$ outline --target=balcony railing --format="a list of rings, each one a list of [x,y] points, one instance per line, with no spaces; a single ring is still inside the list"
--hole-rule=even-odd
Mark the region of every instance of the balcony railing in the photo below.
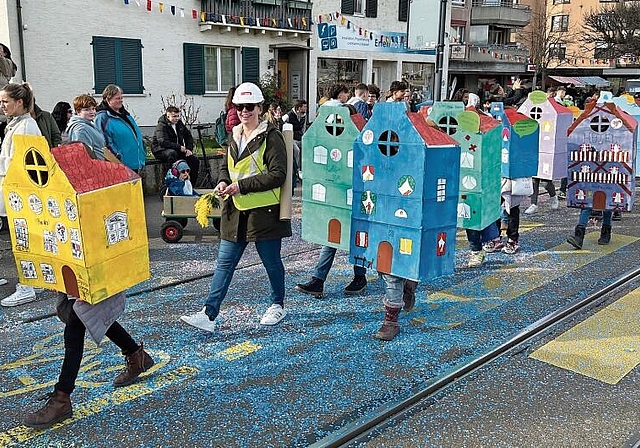
[[[497,45],[485,46],[469,45],[466,51],[467,57],[467,61],[474,62],[505,62],[522,63],[527,61],[528,55],[527,50],[507,45]]]
[[[282,29],[288,29],[292,31],[311,32],[311,22],[312,2],[297,0],[203,0],[201,3],[204,14],[205,22],[237,25],[251,27]]]
[[[471,11],[471,25],[489,25],[517,27],[524,27],[531,21],[531,11],[529,6],[516,4],[511,1],[501,0],[473,0]]]

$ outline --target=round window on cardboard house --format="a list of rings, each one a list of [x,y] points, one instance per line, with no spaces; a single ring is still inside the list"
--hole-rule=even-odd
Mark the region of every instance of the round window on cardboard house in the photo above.
[[[339,114],[329,114],[325,120],[325,127],[328,133],[333,136],[337,136],[341,135],[344,131],[344,118]]]
[[[535,120],[539,120],[542,116],[543,111],[541,107],[535,106],[530,109],[529,114],[530,118],[534,119]]]
[[[458,123],[456,119],[452,116],[443,116],[438,122],[438,127],[449,135],[452,135],[456,133],[458,128]]]
[[[48,169],[44,157],[33,147],[26,150],[24,162],[25,169],[29,177],[37,186],[42,187],[47,185],[49,178]]]
[[[394,156],[398,154],[400,143],[398,135],[393,131],[388,130],[381,133],[378,141],[378,145],[379,149],[383,155],[388,156]]]
[[[590,128],[595,132],[601,132],[599,133],[605,132],[609,129],[610,123],[609,119],[604,116],[597,115],[590,120]]]

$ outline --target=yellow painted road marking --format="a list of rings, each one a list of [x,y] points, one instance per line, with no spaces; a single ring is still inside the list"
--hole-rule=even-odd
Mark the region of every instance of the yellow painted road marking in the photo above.
[[[0,447],[9,447],[39,436],[47,432],[75,422],[103,411],[150,394],[160,389],[195,376],[198,372],[197,368],[190,366],[182,366],[169,372],[152,377],[146,382],[137,383],[122,389],[117,389],[112,392],[74,407],[73,417],[44,430],[35,430],[22,425],[11,428],[4,432],[0,433]]]
[[[458,229],[456,233],[456,250],[468,249],[468,241],[466,235],[466,231],[462,229]],[[545,225],[541,223],[529,222],[521,222],[519,228],[519,233],[523,233]]]
[[[532,353],[530,357],[586,376],[610,384],[615,385],[640,363],[640,287],[577,325]]]
[[[457,284],[449,289],[429,294],[427,299],[428,303],[439,307],[438,320],[428,319],[428,324],[438,328],[449,328],[467,320],[471,316],[488,311],[586,265],[593,262],[637,241],[637,237],[616,234],[609,245],[603,246],[598,245],[599,232],[591,232],[586,235],[583,250],[575,250],[567,243],[556,246],[548,250],[535,254],[532,261],[527,262],[526,267],[516,263],[503,266],[484,277],[482,284],[471,278]]]
[[[217,353],[217,355],[223,357],[226,361],[231,361],[247,356],[263,347],[250,341],[245,341],[245,342],[238,344],[232,346],[224,350]]]

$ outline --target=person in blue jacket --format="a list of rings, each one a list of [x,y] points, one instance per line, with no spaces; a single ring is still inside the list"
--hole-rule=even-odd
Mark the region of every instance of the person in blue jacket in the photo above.
[[[71,116],[64,132],[66,135],[66,141],[80,141],[89,146],[96,158],[103,160],[105,157],[104,153],[105,141],[103,136],[99,129],[97,129],[93,123],[96,115],[96,108],[97,104],[94,98],[87,94],[82,94],[73,99],[73,106],[76,115]]]
[[[123,91],[118,85],[108,84],[103,91],[103,100],[97,108],[97,113],[94,124],[103,133],[107,147],[128,167],[137,172],[145,166],[146,152],[143,144],[142,133],[134,119],[123,106]]]
[[[201,195],[194,190],[190,177],[190,168],[186,161],[181,159],[181,160],[176,161],[168,171],[165,177],[165,183],[167,187],[167,194],[174,196],[199,196]]]

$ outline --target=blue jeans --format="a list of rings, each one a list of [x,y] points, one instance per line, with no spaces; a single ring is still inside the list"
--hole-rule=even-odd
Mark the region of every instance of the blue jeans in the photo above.
[[[481,231],[469,229],[465,229],[470,246],[470,250],[475,252],[482,250],[482,244],[492,240],[499,236],[499,230],[496,222],[492,222],[491,224]]]
[[[399,277],[389,274],[384,274],[383,272],[382,276],[385,281],[385,286],[386,292],[383,301],[384,305],[393,308],[401,308],[404,306],[403,295],[405,280],[404,278]]]
[[[335,256],[337,249],[327,246],[323,246],[317,263],[314,272],[313,276],[323,281],[325,281],[332,266]],[[366,268],[361,266],[354,265],[354,276],[366,276]]]
[[[592,208],[582,208],[580,215],[578,225],[586,226],[588,222],[592,212]],[[602,224],[605,225],[611,226],[612,222],[612,210],[605,210],[603,213],[603,220]]]
[[[220,306],[226,295],[235,270],[244,251],[248,244],[246,241],[236,242],[220,240],[217,265],[211,284],[209,294],[205,303],[206,313],[212,321],[219,315]],[[271,298],[272,304],[284,305],[285,288],[284,283],[284,268],[281,257],[281,238],[256,241],[255,246],[267,273],[271,287]]]

